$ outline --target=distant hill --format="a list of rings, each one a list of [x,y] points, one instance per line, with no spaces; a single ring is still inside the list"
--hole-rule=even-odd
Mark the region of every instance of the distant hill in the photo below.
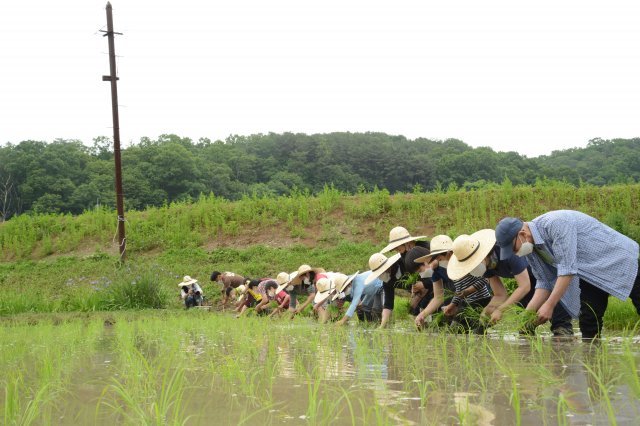
[[[139,143],[122,150],[125,208],[138,210],[171,202],[198,198],[202,194],[211,194],[233,200],[248,196],[288,195],[294,193],[318,193],[328,184],[345,193],[355,193],[385,188],[391,193],[457,188],[470,189],[508,180],[514,184],[532,184],[541,179],[563,180],[576,185],[583,183],[598,185],[638,182],[640,178],[640,139],[591,140],[587,147],[556,151],[547,156],[528,158],[515,152],[496,152],[487,147],[473,148],[459,140],[436,141],[420,138],[414,140],[382,133],[271,134],[245,136],[231,136],[224,141],[212,141],[205,138],[195,141],[174,135],[162,135],[158,139],[142,138]],[[0,219],[24,212],[67,212],[76,214],[99,205],[111,208],[115,202],[111,144],[108,138],[98,137],[90,148],[78,140],[57,140],[53,142],[25,141],[0,147]]]

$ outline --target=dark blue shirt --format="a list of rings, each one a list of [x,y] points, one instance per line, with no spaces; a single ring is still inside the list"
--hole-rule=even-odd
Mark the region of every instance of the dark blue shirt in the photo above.
[[[512,278],[527,269],[528,263],[524,257],[520,257],[514,254],[509,258],[505,260],[499,260],[500,256],[500,249],[497,244],[490,253],[489,265],[484,275],[484,278],[490,278],[496,276],[504,278]]]
[[[434,269],[434,271],[430,281],[435,282],[442,280],[442,284],[444,289],[449,289],[447,290],[455,291],[455,287],[452,280],[448,276],[446,268],[439,266]]]

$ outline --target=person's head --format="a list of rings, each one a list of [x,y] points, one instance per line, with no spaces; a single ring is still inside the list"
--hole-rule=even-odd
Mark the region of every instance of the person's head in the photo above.
[[[414,261],[417,259],[426,256],[428,256],[430,252],[427,248],[419,246],[415,246],[409,250],[406,254],[404,258],[404,265],[406,273],[414,273],[419,271],[421,264]]]
[[[335,274],[333,279],[335,286],[336,290],[332,300],[336,300],[337,299],[342,300],[352,294],[352,283],[355,278],[359,273],[358,271],[350,276],[339,273]]]
[[[486,257],[493,251],[496,242],[494,229],[484,229],[469,235],[463,234],[457,237],[453,242],[453,248],[448,267],[447,275],[453,280],[458,280],[467,275],[478,277],[484,276],[488,268],[485,261]]]
[[[453,242],[448,235],[441,234],[434,237],[430,243],[431,250],[428,255],[420,257],[414,260],[414,263],[423,264],[420,268],[420,272],[424,272],[429,270],[429,268],[435,268],[439,266],[446,268],[449,260],[452,254],[452,250]]]
[[[389,251],[394,250],[402,255],[415,246],[415,240],[425,238],[425,236],[411,236],[405,227],[397,226],[392,229],[389,234],[389,242],[387,246],[380,251],[380,253],[385,253]]]
[[[222,278],[222,273],[218,271],[213,271],[210,278],[212,282],[216,282],[216,281],[220,282]]]
[[[259,285],[260,281],[259,279],[253,279],[252,281],[251,279],[247,285],[247,288],[253,290]]]
[[[182,286],[182,288],[181,288],[184,293],[188,293],[189,291],[189,286],[184,285],[186,286]]]
[[[496,227],[495,233],[496,241],[500,248],[500,260],[508,259],[514,255],[523,256],[530,254],[533,249],[533,238],[527,224],[518,218],[510,217],[506,217],[500,221]]]
[[[269,281],[265,287],[266,292],[269,298],[274,298],[276,295],[276,290],[278,286],[276,283],[276,282],[271,281],[270,283]]]
[[[371,272],[365,280],[364,284],[367,285],[379,277],[382,282],[389,282],[391,279],[391,275],[390,270],[397,261],[401,259],[401,255],[399,253],[387,258],[383,253],[374,253],[369,260],[369,265]]]

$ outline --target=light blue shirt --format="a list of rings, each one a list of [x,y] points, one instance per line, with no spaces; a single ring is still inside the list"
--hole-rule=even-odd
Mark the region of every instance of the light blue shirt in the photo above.
[[[383,287],[383,282],[378,278],[375,279],[367,285],[364,284],[365,280],[371,273],[371,271],[367,271],[357,275],[352,281],[351,285],[352,287],[352,300],[348,309],[345,315],[350,318],[352,317],[363,296],[368,296],[372,297]]]
[[[607,226],[592,217],[578,211],[560,210],[546,213],[532,220],[528,225],[534,239],[535,251],[526,257],[537,280],[536,288],[541,288],[552,291],[558,276],[574,275],[572,280],[561,300],[562,305],[574,318],[580,314],[580,296],[579,279],[582,279],[596,287],[624,301],[631,293],[638,270],[638,262],[639,248],[638,243]],[[551,265],[535,250],[543,250],[550,255]]]

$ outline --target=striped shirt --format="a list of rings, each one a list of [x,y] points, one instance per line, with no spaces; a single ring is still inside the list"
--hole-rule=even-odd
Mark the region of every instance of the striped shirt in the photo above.
[[[579,280],[581,279],[624,301],[630,295],[638,270],[639,246],[636,242],[582,212],[567,210],[560,210],[546,213],[532,220],[528,225],[534,240],[535,250],[526,257],[537,280],[536,287],[552,291],[558,276],[574,276],[561,300],[563,306],[574,318],[580,314],[580,295]]]
[[[492,297],[488,289],[488,281],[484,278],[467,275],[459,280],[453,282],[456,292],[460,292],[470,287],[474,287],[477,291],[464,298],[455,295],[450,302],[459,306],[463,300],[468,303],[471,303],[483,299]]]
[[[277,282],[273,279],[269,278],[265,278],[258,284],[257,289],[258,293],[259,293],[269,301],[274,300],[274,298],[269,297],[268,293],[266,290],[266,285],[270,283],[271,282],[275,283],[277,286]]]

